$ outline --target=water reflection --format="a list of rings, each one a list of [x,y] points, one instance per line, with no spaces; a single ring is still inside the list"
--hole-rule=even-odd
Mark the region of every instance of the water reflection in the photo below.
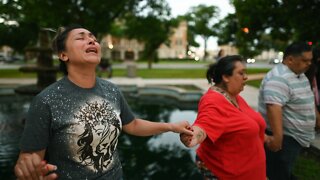
[[[151,137],[134,137],[123,133],[120,137],[118,147],[126,180],[161,179],[173,179],[177,180],[182,179],[200,179],[199,174],[194,164],[194,151],[187,149],[180,143],[178,134],[172,133],[166,133]],[[13,175],[13,167],[19,153],[18,143],[23,127],[23,119],[30,103],[31,97],[14,95],[0,96],[0,175],[6,179],[15,179]],[[128,102],[134,113],[139,117],[155,121],[168,122],[174,122],[184,120],[192,122],[196,115],[197,102],[178,102],[172,98],[158,97],[137,97],[129,94],[125,94]]]
[[[13,172],[13,167],[19,153],[18,144],[23,128],[23,118],[27,110],[31,98],[29,97],[13,95],[6,95],[0,97],[0,171],[1,177],[4,177],[4,179],[14,179]]]

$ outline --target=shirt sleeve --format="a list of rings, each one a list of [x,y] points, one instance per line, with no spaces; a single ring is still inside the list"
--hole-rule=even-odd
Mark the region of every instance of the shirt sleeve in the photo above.
[[[125,98],[121,92],[122,91],[118,91],[120,92],[120,104],[121,108],[120,117],[123,125],[125,125],[129,123],[135,119],[135,118]]]
[[[277,104],[282,106],[286,104],[286,103],[290,98],[290,89],[287,82],[284,78],[278,77],[275,76],[265,83],[263,91],[264,97],[264,103],[269,104]]]
[[[194,125],[199,127],[205,131],[207,135],[211,140],[211,141],[215,142],[223,133],[225,129],[226,119],[225,113],[223,111],[223,105],[217,105],[217,103],[213,103],[204,99],[202,99],[199,104],[198,113],[196,120],[194,124]]]
[[[31,104],[27,115],[26,118],[24,129],[20,142],[20,147],[21,151],[30,152],[37,151],[45,149],[48,145],[50,133],[50,126],[51,120],[50,109],[47,104],[46,104],[42,101],[40,97],[36,96],[33,100]]]

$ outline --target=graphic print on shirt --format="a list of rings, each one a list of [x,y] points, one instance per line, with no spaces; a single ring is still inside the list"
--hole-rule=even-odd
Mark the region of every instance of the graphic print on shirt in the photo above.
[[[109,164],[113,161],[113,154],[116,149],[117,144],[121,129],[121,122],[117,115],[115,111],[109,102],[105,101],[99,102],[96,101],[91,103],[87,102],[85,106],[81,108],[79,113],[73,116],[78,120],[79,124],[84,127],[84,131],[78,136],[77,145],[80,147],[77,151],[78,160],[84,165],[96,172],[101,172],[107,169]]]

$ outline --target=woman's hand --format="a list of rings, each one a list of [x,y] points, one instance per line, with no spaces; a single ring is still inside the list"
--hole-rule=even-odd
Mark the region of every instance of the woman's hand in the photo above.
[[[192,129],[188,121],[179,121],[181,122],[174,123],[170,123],[171,125],[171,131],[177,133],[181,133],[185,134],[190,135],[192,136],[193,134]]]
[[[192,135],[192,131],[190,129],[190,125],[187,121],[183,121],[175,123],[174,123],[154,122],[146,120],[140,119],[134,119],[134,120],[127,124],[123,126],[123,129],[126,133],[137,136],[149,136],[158,134],[171,131],[177,133],[185,133],[191,135]]]
[[[180,139],[183,144],[187,147],[193,147],[203,142],[207,136],[204,130],[197,126],[192,126],[191,129],[192,132],[193,130],[193,134],[192,135],[184,133],[181,133],[180,135]]]
[[[16,175],[18,180],[50,180],[57,179],[57,174],[53,173],[49,174],[48,173],[56,170],[57,168],[56,166],[49,164],[48,164],[43,160],[42,159],[39,154],[35,153],[21,153],[14,169]]]
[[[269,139],[265,140],[267,148],[274,152],[280,151],[282,148],[282,138],[278,137],[278,138],[274,136],[268,136],[268,138]]]

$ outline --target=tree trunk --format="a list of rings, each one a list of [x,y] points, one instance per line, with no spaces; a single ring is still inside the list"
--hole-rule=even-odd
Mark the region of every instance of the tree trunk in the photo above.
[[[153,61],[152,57],[149,57],[148,60],[148,69],[152,69],[152,61]]]
[[[207,51],[207,44],[208,38],[206,37],[204,37],[204,53],[203,60],[206,61],[207,59],[208,54]]]

